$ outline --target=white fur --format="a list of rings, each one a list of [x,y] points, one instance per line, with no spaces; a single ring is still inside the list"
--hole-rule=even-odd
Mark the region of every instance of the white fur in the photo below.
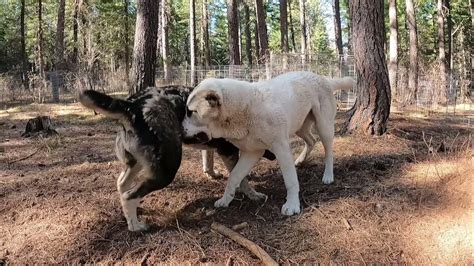
[[[300,212],[299,192],[299,185],[295,167],[290,147],[290,135],[297,134],[305,140],[305,148],[296,161],[296,165],[303,161],[314,145],[315,140],[310,131],[312,125],[316,123],[316,128],[325,149],[325,170],[323,176],[323,183],[328,184],[333,183],[333,154],[332,149],[334,133],[334,123],[336,112],[336,104],[333,92],[338,89],[350,89],[354,83],[352,78],[331,79],[308,72],[290,72],[270,80],[256,83],[226,79],[207,79],[200,83],[190,95],[187,103],[188,109],[193,112],[191,116],[184,119],[183,124],[186,136],[192,136],[200,132],[205,132],[211,138],[225,138],[238,147],[241,152],[239,161],[231,173],[223,197],[214,203],[216,207],[226,207],[233,200],[236,189],[244,178],[261,157],[265,149],[271,150],[276,156],[281,169],[287,191],[287,200],[280,211],[285,215],[292,215]]]
[[[124,215],[127,221],[128,227],[129,230],[135,232],[140,231],[144,231],[148,230],[149,226],[147,224],[141,223],[138,221],[137,216],[137,208],[139,205],[141,199],[139,198],[131,199],[129,200],[125,199],[123,193],[121,197],[121,202],[123,210]]]

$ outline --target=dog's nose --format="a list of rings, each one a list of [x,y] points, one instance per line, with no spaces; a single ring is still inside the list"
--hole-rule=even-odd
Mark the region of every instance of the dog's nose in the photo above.
[[[208,135],[203,132],[198,133],[196,136],[195,134],[195,138],[199,140],[199,141],[203,143],[206,142],[210,140],[208,136]]]

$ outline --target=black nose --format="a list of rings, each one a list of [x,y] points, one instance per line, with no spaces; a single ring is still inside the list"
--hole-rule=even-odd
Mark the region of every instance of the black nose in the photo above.
[[[210,140],[208,136],[203,132],[201,132],[196,135],[195,136],[196,139],[203,143],[206,142],[208,142]]]
[[[189,117],[192,115],[192,111],[190,110],[186,107],[186,116]]]

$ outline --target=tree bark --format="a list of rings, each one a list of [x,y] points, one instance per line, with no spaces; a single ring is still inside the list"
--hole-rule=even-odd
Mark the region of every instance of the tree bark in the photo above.
[[[413,0],[406,0],[406,9],[409,31],[409,46],[410,60],[408,78],[409,78],[408,87],[410,92],[412,96],[409,100],[409,103],[415,103],[417,99],[418,85],[418,44],[417,27],[415,11],[413,3]]]
[[[123,42],[124,48],[124,59],[126,79],[127,85],[129,82],[130,63],[129,61],[130,57],[129,40],[129,0],[125,0],[123,1],[124,7],[124,14],[125,18],[124,23],[124,44]]]
[[[470,93],[474,91],[474,40],[474,4],[472,0],[469,2],[471,21],[471,29],[470,29],[468,38],[470,39],[469,46],[470,46],[469,59],[468,66],[469,64],[469,73],[470,71],[469,77],[470,83],[469,87],[469,91]]]
[[[250,12],[248,4],[244,3],[244,11],[245,25],[244,30],[246,38],[246,44],[245,42],[247,60],[249,65],[252,65],[253,62],[252,57],[252,46],[251,42],[250,19]]]
[[[288,0],[289,14],[288,12],[289,18],[289,23],[290,33],[292,46],[292,50],[293,52],[296,51],[296,47],[295,36],[294,26],[292,14],[292,4],[291,0]]]
[[[334,0],[333,10],[334,12],[334,21],[335,37],[336,45],[338,56],[343,55],[342,35],[341,30],[341,24],[340,9],[340,5],[339,0]]]
[[[65,15],[65,0],[60,0],[59,2],[58,13],[57,25],[56,38],[56,50],[55,61],[56,69],[63,69],[64,65],[64,37]]]
[[[26,36],[25,31],[26,33],[25,24],[25,11],[26,7],[25,0],[21,0],[21,13],[20,18],[21,50],[22,72],[22,80],[23,88],[25,89],[29,88],[28,67],[28,61],[26,53]]]
[[[282,52],[287,53],[289,52],[288,37],[288,26],[287,5],[287,0],[280,0],[280,6],[279,4],[280,14],[280,29],[281,41],[280,45]]]
[[[162,44],[161,51],[161,57],[163,62],[164,82],[168,83],[171,77],[170,74],[170,69],[169,54],[168,56],[169,50],[169,40],[168,36],[169,26],[169,7],[167,1],[168,0],[161,0],[161,7],[162,9],[160,13],[161,15],[161,46]]]
[[[389,57],[389,74],[390,86],[392,94],[392,99],[397,97],[398,71],[398,30],[397,7],[397,0],[389,0],[389,9],[390,31]]]
[[[268,39],[267,28],[265,18],[266,17],[264,8],[262,0],[255,0],[255,4],[257,16],[258,33],[259,45],[260,50],[259,53],[259,63],[265,63],[266,59],[268,55]]]
[[[301,31],[300,37],[301,51],[302,64],[306,64],[306,55],[307,51],[306,46],[306,17],[305,15],[306,11],[305,4],[305,0],[299,0],[300,21]]]
[[[202,15],[201,26],[202,38],[201,43],[202,59],[202,63],[205,67],[210,65],[210,57],[209,36],[209,17],[208,6],[207,8],[208,3],[207,0],[203,0],[202,3]]]
[[[438,38],[438,47],[439,53],[438,58],[439,68],[440,82],[437,95],[438,95],[442,98],[437,99],[437,101],[441,100],[444,101],[446,100],[447,78],[446,66],[447,64],[446,60],[445,43],[445,35],[444,31],[445,23],[444,19],[445,17],[444,9],[443,0],[437,0],[437,8]]]
[[[256,19],[255,21],[255,29],[254,33],[255,37],[255,55],[256,53],[257,64],[260,64],[260,44],[258,28],[258,23]]]
[[[227,0],[227,10],[228,32],[228,36],[229,58],[229,65],[241,65],[240,58],[239,32],[238,8],[236,0]]]
[[[352,46],[352,28],[351,26],[352,22],[352,18],[350,10],[349,0],[343,0],[344,4],[347,8],[347,11],[348,17],[346,25],[348,37],[347,35],[347,52],[348,54],[352,54],[353,53]]]
[[[460,95],[462,102],[466,102],[466,100],[470,100],[470,92],[469,90],[471,81],[470,78],[470,72],[469,72],[471,68],[470,63],[470,59],[467,52],[466,53],[465,42],[466,44],[464,30],[460,30],[460,48],[462,60],[461,61],[461,82],[460,87],[461,87],[460,91]]]
[[[42,0],[38,0],[38,30],[37,34],[38,40],[38,63],[39,73],[40,77],[44,79],[45,77],[44,68],[43,39],[43,29],[42,27],[43,23],[42,18]]]
[[[75,0],[74,3],[73,22],[73,64],[76,65],[77,65],[78,59],[78,26],[79,6],[79,0]]]
[[[132,94],[144,89],[149,86],[155,86],[155,66],[156,56],[157,34],[159,11],[159,2],[155,0],[137,0],[137,13],[135,35],[133,55],[133,62],[132,71],[133,85],[130,92]]]
[[[190,79],[191,83],[191,87],[196,85],[196,68],[195,70],[196,64],[196,40],[195,35],[196,37],[195,24],[195,0],[190,0],[189,21],[189,26],[190,36],[189,40],[190,50],[190,57],[191,75]]]
[[[451,11],[450,0],[443,0],[444,2],[446,17],[447,32],[446,33],[447,38],[448,50],[446,56],[446,60],[448,68],[447,71],[449,76],[452,69],[453,67],[451,58],[453,55],[453,45],[452,30],[453,24],[452,20]]]
[[[381,135],[386,131],[390,108],[390,88],[384,51],[383,31],[384,23],[384,12],[383,1],[361,0],[352,0],[350,3],[350,10],[353,21],[353,45],[356,69],[358,98],[349,113],[350,117],[346,125],[346,129],[350,131],[358,129],[366,134],[373,135]]]
[[[305,5],[305,15],[306,39],[306,48],[307,60],[309,59],[311,62],[312,44],[311,40],[312,32],[312,26],[314,22],[314,21],[308,19],[308,16],[306,16],[306,2]]]

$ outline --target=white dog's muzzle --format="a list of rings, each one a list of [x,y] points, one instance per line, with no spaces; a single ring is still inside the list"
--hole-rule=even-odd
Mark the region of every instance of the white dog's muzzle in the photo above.
[[[187,142],[190,144],[195,144],[204,143],[208,141],[213,137],[207,127],[203,126],[197,126],[192,122],[190,118],[186,117],[183,121],[182,126],[183,124],[183,127],[185,143]]]

